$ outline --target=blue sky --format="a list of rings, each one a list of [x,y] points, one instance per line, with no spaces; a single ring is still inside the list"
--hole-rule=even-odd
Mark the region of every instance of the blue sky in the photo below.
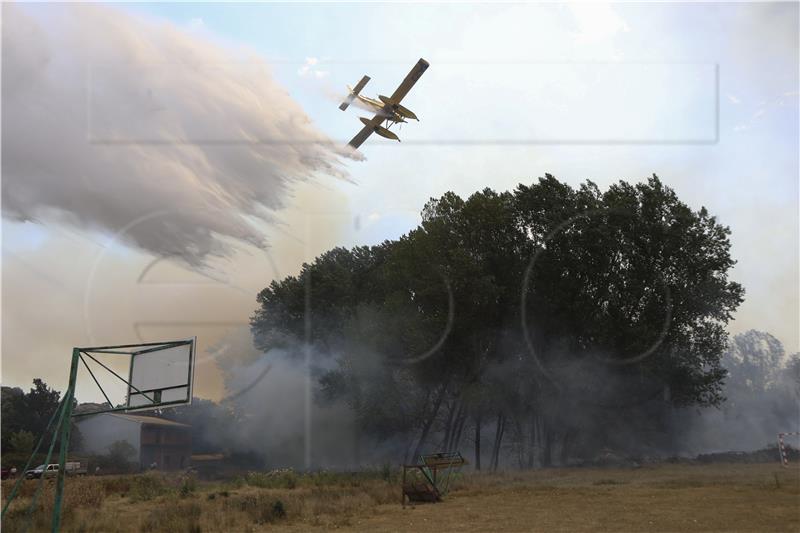
[[[278,214],[281,226],[266,228],[279,274],[293,273],[301,262],[335,245],[371,244],[399,236],[416,225],[424,202],[449,190],[465,195],[487,186],[501,191],[550,173],[575,185],[589,178],[604,187],[620,179],[640,180],[655,172],[695,209],[704,205],[732,229],[733,255],[739,262],[732,277],[745,285],[747,296],[730,331],[754,328],[773,332],[793,351],[800,349],[798,298],[798,11],[797,3],[677,4],[346,4],[165,4],[118,4],[114,7],[156,22],[172,24],[193,37],[239,51],[243,58],[254,52],[322,132],[344,142],[359,129],[358,110],[338,111],[337,99],[365,73],[373,77],[364,94],[389,94],[420,56],[432,64],[404,103],[422,118],[401,130],[402,144],[371,138],[362,148],[366,162],[346,161],[351,182],[319,174],[315,181],[297,187],[292,202]],[[4,221],[4,255],[35,263],[34,250],[69,248],[65,242],[81,242],[91,257],[103,236]],[[84,288],[91,260],[47,274],[79,294]],[[247,253],[233,269],[244,285],[256,291],[268,275],[247,273]],[[27,382],[33,367],[4,363],[4,381]],[[248,300],[231,306],[246,319],[255,303]],[[118,268],[141,268],[130,251]],[[4,317],[16,318],[14,307],[4,298]],[[71,342],[67,329],[61,344]]]
[[[378,220],[385,214],[394,221],[351,241],[388,239],[410,228],[423,201],[450,189],[465,195],[486,185],[504,189],[550,172],[575,184],[588,177],[604,185],[621,178],[635,180],[656,172],[695,208],[705,205],[733,228],[734,253],[740,262],[735,273],[749,290],[740,326],[779,330],[781,338],[793,349],[798,349],[796,297],[781,303],[785,293],[777,287],[797,287],[798,133],[797,4],[541,4],[535,5],[335,4],[197,5],[145,5],[134,9],[172,20],[175,24],[197,27],[228,42],[253,47],[272,64],[276,76],[321,128],[334,138],[347,139],[357,129],[356,112],[340,113],[328,93],[369,73],[373,78],[365,93],[388,92],[420,55],[433,64],[407,100],[423,121],[406,127],[403,138],[435,144],[398,148],[380,140],[364,146],[369,161],[350,165],[358,186],[338,184],[354,210]],[[500,138],[521,141],[530,138],[537,144],[465,146],[434,143],[438,140],[492,141]],[[319,61],[311,67],[321,78],[297,74],[308,57]],[[558,141],[589,140],[597,143],[573,144]]]

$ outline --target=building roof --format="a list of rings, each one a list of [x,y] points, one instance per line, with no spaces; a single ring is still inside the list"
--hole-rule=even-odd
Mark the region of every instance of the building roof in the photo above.
[[[224,459],[227,457],[222,453],[212,453],[208,454],[192,454],[190,459],[194,462],[219,461]]]
[[[129,420],[141,424],[156,425],[182,427],[191,427],[188,425],[161,418],[147,416],[113,413],[105,413],[113,416]]]

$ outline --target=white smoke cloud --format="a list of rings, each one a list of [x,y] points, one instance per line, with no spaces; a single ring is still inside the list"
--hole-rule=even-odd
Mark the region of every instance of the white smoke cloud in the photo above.
[[[325,357],[316,353],[310,369],[305,367],[301,354],[293,354],[280,350],[272,350],[265,354],[246,354],[242,364],[242,355],[249,350],[239,348],[243,343],[248,344],[252,342],[249,336],[243,337],[239,331],[227,337],[220,345],[234,348],[230,354],[233,363],[226,374],[226,386],[229,394],[227,402],[233,405],[245,422],[230,428],[225,437],[228,448],[238,451],[252,452],[263,456],[268,466],[290,466],[296,468],[344,468],[371,461],[375,458],[369,447],[360,453],[357,444],[355,413],[342,402],[323,405],[314,399],[319,372]]]
[[[225,236],[263,247],[265,239],[252,222],[269,220],[271,211],[280,207],[292,183],[322,175],[346,176],[340,157],[354,157],[354,153],[336,146],[314,126],[298,104],[273,80],[265,63],[247,52],[229,50],[167,23],[138,18],[119,9],[95,5],[56,5],[25,6],[3,5],[2,117],[3,215],[12,219],[73,224],[80,228],[115,234],[121,231],[123,240],[159,256],[173,255],[199,266],[209,254],[226,255]]]
[[[311,76],[318,79],[326,77],[329,73],[328,71],[320,70],[318,66],[319,62],[319,59],[315,57],[307,57],[304,64],[298,69],[298,75],[302,77],[306,77]]]

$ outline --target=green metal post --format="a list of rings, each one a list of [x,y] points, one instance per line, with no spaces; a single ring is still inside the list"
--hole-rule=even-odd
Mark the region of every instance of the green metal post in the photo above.
[[[59,417],[63,413],[64,399],[63,396],[57,408],[52,415],[43,433],[21,472],[22,475],[18,478],[6,502],[0,515],[0,522],[4,517],[11,503],[15,498],[21,485],[25,479],[25,474],[31,466],[32,462],[42,445],[54,421],[58,420],[56,425],[59,426],[61,419]],[[54,433],[59,429],[56,426]]]
[[[59,468],[56,486],[53,515],[52,520],[52,533],[58,533],[60,526],[61,514],[63,502],[64,479],[66,474],[65,469],[71,429],[71,420],[76,382],[80,353],[79,348],[74,348],[73,351],[68,388],[65,394],[66,398],[66,404],[64,407],[64,415],[62,419],[61,429],[61,442],[59,458]]]
[[[32,498],[26,514],[26,523],[25,533],[29,530],[32,518],[32,514],[36,506],[40,494],[41,494],[46,475],[46,466],[38,480],[37,487]],[[44,464],[48,466],[51,464],[51,460],[56,441],[58,440],[58,431],[62,424],[65,412],[66,402],[62,401],[60,405],[58,422],[56,424]],[[66,400],[66,394],[64,398]]]

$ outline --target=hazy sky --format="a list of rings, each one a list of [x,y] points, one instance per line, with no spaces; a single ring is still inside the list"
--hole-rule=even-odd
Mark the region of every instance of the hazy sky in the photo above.
[[[798,11],[797,3],[675,4],[299,4],[173,4],[115,5],[76,19],[71,6],[3,6],[3,206],[2,383],[26,387],[36,375],[63,390],[71,347],[198,335],[202,347],[195,394],[218,398],[223,386],[215,361],[242,347],[225,339],[243,335],[258,290],[332,246],[376,243],[414,228],[425,200],[450,190],[465,195],[487,186],[502,191],[550,172],[573,185],[590,178],[604,188],[618,179],[641,180],[655,172],[695,209],[705,206],[732,230],[733,256],[739,261],[731,276],[748,290],[730,331],[761,329],[775,334],[791,352],[800,349],[798,298]],[[369,74],[365,95],[390,94],[420,56],[432,64],[404,103],[422,119],[401,129],[402,144],[373,138],[361,147],[365,162],[348,158],[340,148],[359,128],[359,109],[337,110],[345,86]],[[8,31],[14,17],[24,17],[32,29]],[[205,275],[190,272],[176,257],[205,267]],[[32,87],[12,94],[6,86],[10,78]],[[83,379],[79,399],[99,399]],[[266,136],[282,141],[268,146],[250,142]],[[21,46],[9,61],[13,38]]]

